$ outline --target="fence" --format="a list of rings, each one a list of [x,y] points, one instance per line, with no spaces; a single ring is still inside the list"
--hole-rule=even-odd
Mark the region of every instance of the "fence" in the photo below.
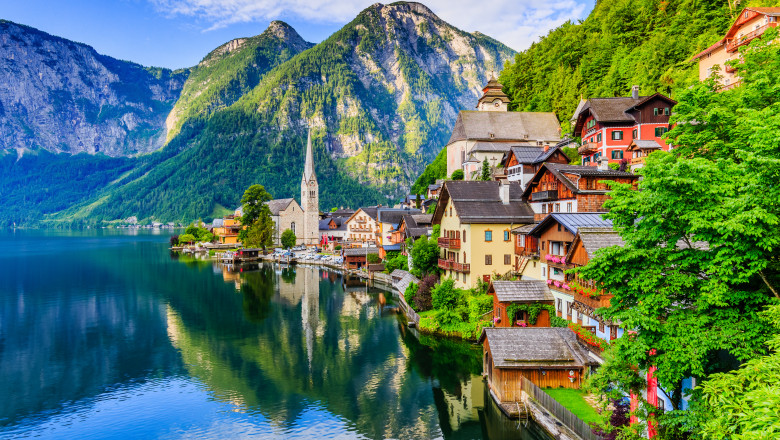
[[[526,378],[522,376],[522,387],[525,392],[540,405],[556,417],[567,427],[584,440],[601,440],[601,437],[593,433],[592,428],[570,411]]]

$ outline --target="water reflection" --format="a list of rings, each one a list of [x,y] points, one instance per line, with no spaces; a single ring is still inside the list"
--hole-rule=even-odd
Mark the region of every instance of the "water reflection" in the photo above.
[[[0,281],[0,389],[14,398],[0,401],[0,436],[42,435],[63,438],[192,437],[211,438],[256,436],[293,438],[312,437],[425,438],[545,438],[532,430],[518,430],[515,422],[504,419],[486,398],[480,371],[480,349],[462,342],[437,339],[417,334],[395,316],[392,295],[332,271],[303,267],[284,267],[260,263],[231,267],[188,256],[168,255],[164,237],[75,235],[71,237],[28,236],[11,240],[0,235],[0,251],[47,244],[50,253],[31,252],[27,258],[1,259],[3,274]]]

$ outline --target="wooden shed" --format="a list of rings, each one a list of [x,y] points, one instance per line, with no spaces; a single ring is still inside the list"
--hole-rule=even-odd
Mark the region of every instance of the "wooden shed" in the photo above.
[[[483,346],[483,368],[488,380],[488,385],[495,395],[499,402],[512,402],[521,400],[522,386],[521,377],[525,377],[536,385],[543,388],[548,387],[580,388],[584,380],[583,376],[592,362],[588,357],[588,352],[578,343],[574,332],[567,328],[484,328],[479,341]]]
[[[533,280],[515,281],[505,281],[497,280],[492,282],[488,288],[487,293],[493,296],[493,306],[494,326],[499,327],[550,327],[550,310],[554,311],[554,298],[546,282]],[[521,306],[514,311],[513,316],[508,316],[508,309],[512,309],[512,304]]]
[[[374,247],[369,248],[361,247],[357,248],[349,248],[343,250],[344,261],[347,268],[348,269],[358,270],[367,265],[367,254],[378,254],[379,250]]]

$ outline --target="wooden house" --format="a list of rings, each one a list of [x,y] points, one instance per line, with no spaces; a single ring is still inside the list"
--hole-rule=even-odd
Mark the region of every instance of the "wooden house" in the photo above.
[[[605,181],[612,181],[622,183],[635,183],[639,176],[626,172],[615,171],[605,165],[598,167],[545,163],[529,182],[523,193],[523,200],[527,201],[534,211],[536,221],[540,220],[549,213],[601,212],[610,190]]]
[[[498,280],[492,281],[486,292],[493,296],[494,327],[550,327],[550,311],[546,308],[541,308],[535,317],[530,309],[534,305],[543,305],[554,310],[554,299],[547,284],[543,281],[511,281]],[[509,316],[509,310],[513,312],[513,316]],[[521,310],[512,311],[515,307]]]
[[[483,347],[483,372],[487,375],[488,386],[499,403],[520,401],[522,394],[522,377],[526,378],[539,387],[558,387],[579,389],[592,362],[588,356],[588,352],[579,344],[573,331],[567,328],[542,328],[536,327],[516,328],[484,328],[479,340]]]
[[[519,182],[523,190],[531,179],[543,164],[547,162],[565,164],[569,164],[570,161],[561,148],[572,142],[567,139],[552,147],[548,145],[542,147],[536,146],[512,146],[504,155],[501,162],[507,180]]]
[[[539,247],[538,238],[529,234],[537,224],[532,222],[532,224],[524,225],[517,227],[512,230],[512,234],[514,242],[514,272],[519,275],[524,280],[543,280],[539,263]]]
[[[656,151],[661,151],[662,149],[660,145],[656,142],[651,140],[633,140],[626,149],[629,157],[629,163],[630,171],[633,172],[638,168],[642,168],[648,155]]]
[[[357,248],[353,248],[343,249],[342,251],[344,259],[344,263],[347,269],[358,270],[368,265],[367,255],[372,254],[379,254],[379,249],[375,247],[361,247]]]

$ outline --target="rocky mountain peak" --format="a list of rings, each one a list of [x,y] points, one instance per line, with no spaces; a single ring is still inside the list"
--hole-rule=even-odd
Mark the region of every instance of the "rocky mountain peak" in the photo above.
[[[268,27],[260,36],[274,36],[288,45],[297,49],[300,51],[305,50],[313,45],[303,39],[292,26],[283,21],[275,20],[270,23]]]

